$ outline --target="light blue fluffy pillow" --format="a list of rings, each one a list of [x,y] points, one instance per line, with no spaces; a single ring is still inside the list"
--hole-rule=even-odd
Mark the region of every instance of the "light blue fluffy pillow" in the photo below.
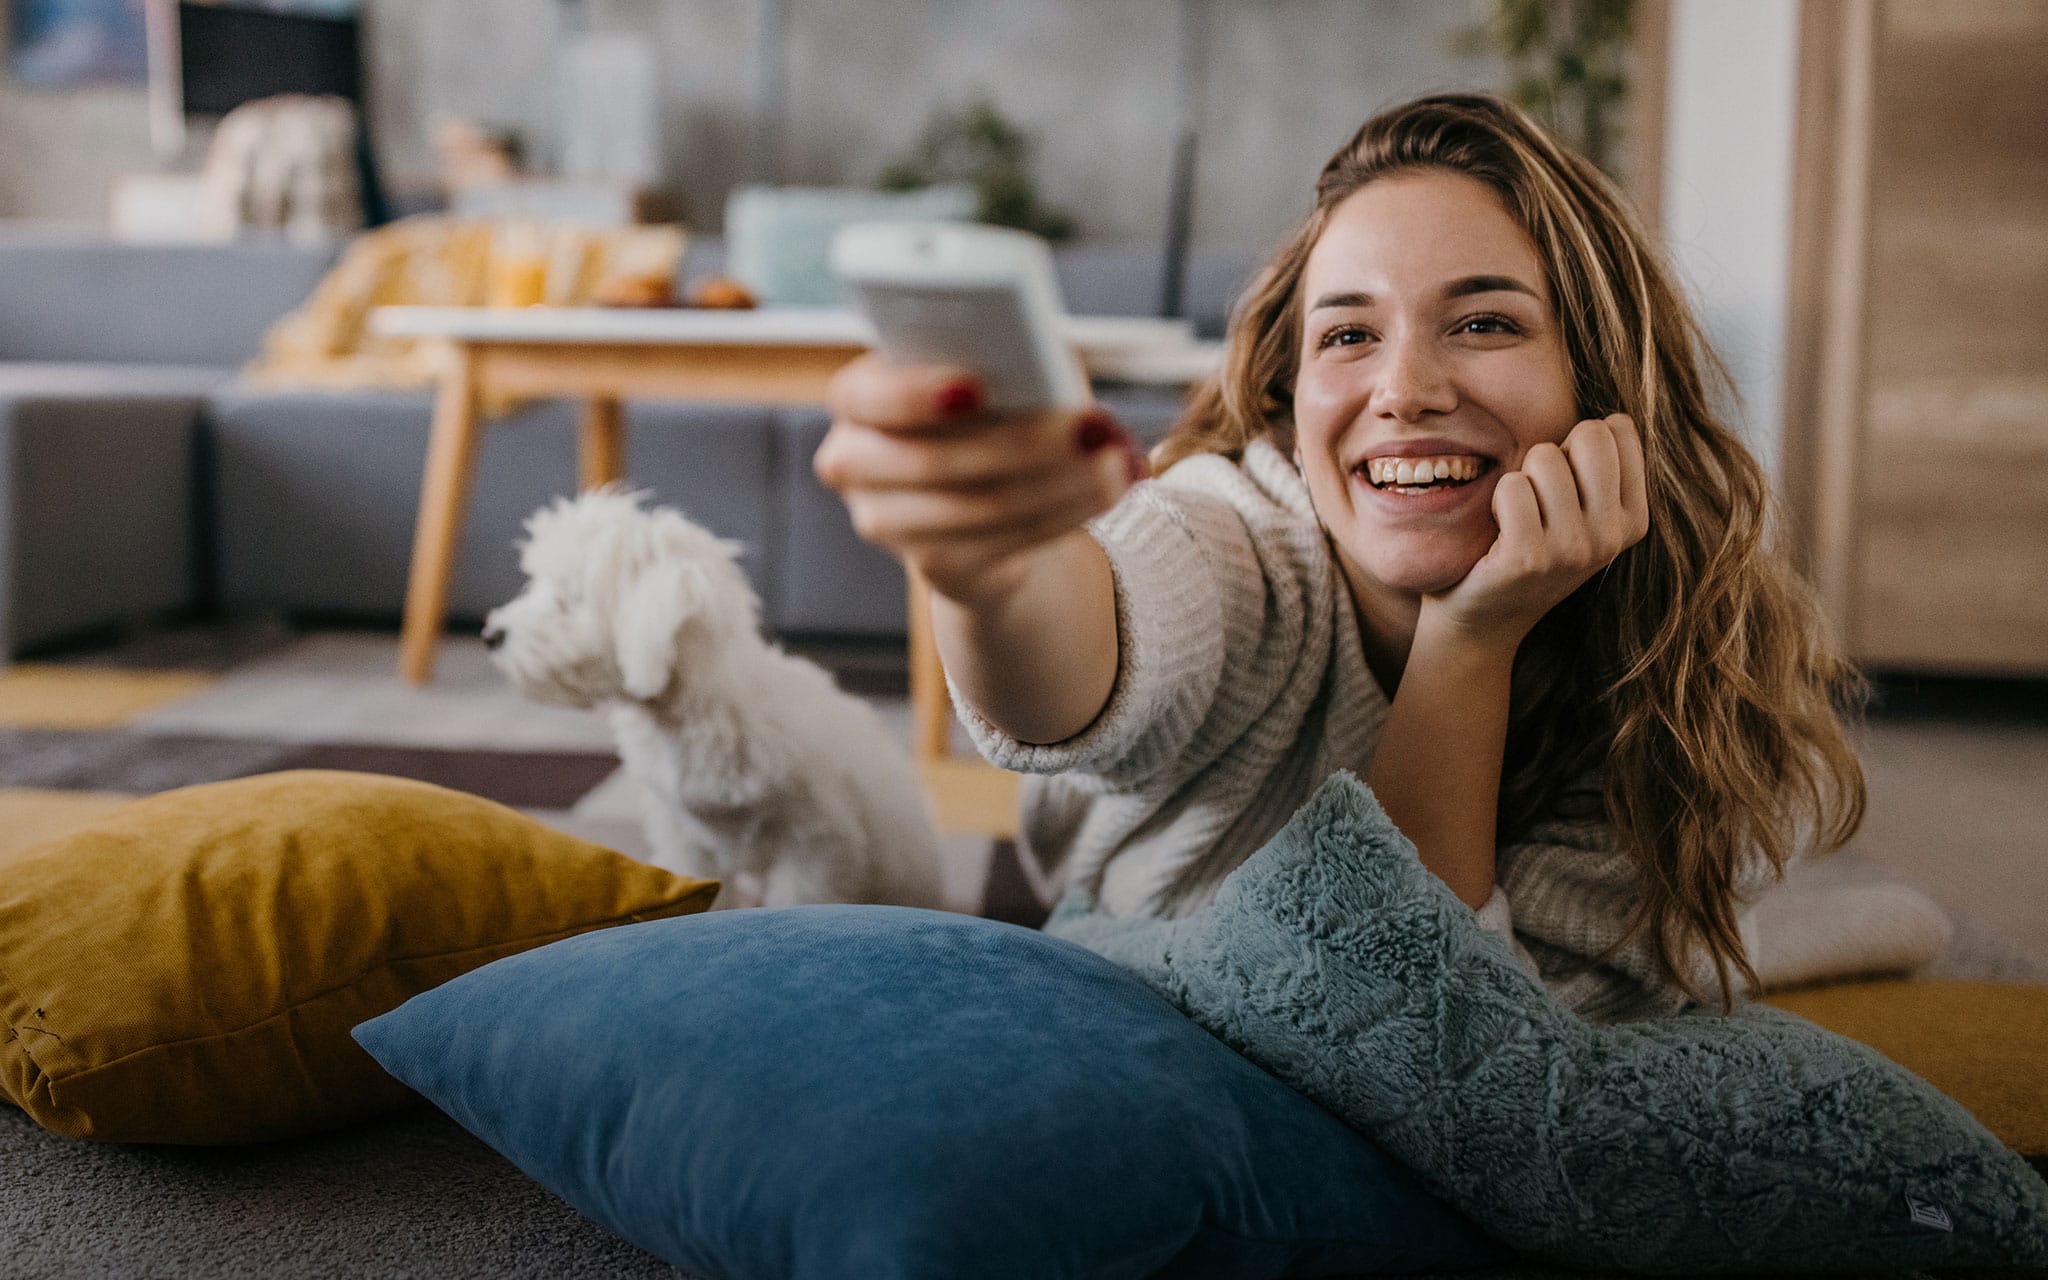
[[[1046,928],[1123,964],[1228,1044],[1374,1139],[1482,1225],[1519,1250],[1571,1265],[1651,1273],[2048,1264],[2048,1185],[1956,1103],[1872,1050],[1777,1010],[1756,1006],[1611,1027],[1589,1025],[1556,1003],[1431,872],[1356,777],[1337,774],[1274,839],[1228,878],[1211,908],[1181,922],[1126,921],[1092,913],[1081,899],[1066,903]]]

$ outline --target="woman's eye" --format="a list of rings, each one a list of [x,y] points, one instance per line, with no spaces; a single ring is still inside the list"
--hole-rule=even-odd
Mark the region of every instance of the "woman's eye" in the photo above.
[[[1459,323],[1455,332],[1489,335],[1504,334],[1518,334],[1522,331],[1515,322],[1503,316],[1495,315],[1480,315],[1467,318]]]
[[[1332,329],[1323,334],[1316,345],[1318,350],[1326,349],[1331,347],[1356,345],[1369,340],[1371,336],[1367,330],[1355,325],[1344,325]]]

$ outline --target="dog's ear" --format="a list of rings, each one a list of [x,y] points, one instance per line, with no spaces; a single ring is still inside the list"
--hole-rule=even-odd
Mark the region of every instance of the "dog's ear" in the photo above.
[[[655,564],[639,574],[620,600],[614,628],[614,640],[623,690],[629,697],[643,700],[655,698],[667,687],[679,656],[679,635],[684,625],[700,615],[708,596],[709,583],[700,567],[684,561]]]

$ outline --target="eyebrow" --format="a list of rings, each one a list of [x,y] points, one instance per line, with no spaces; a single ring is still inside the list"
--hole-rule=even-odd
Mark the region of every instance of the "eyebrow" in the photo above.
[[[1454,280],[1443,289],[1443,298],[1453,299],[1491,292],[1514,292],[1541,299],[1535,290],[1515,278],[1501,275],[1475,275]],[[1325,308],[1366,307],[1373,303],[1373,296],[1364,292],[1346,291],[1326,294],[1316,300],[1308,310],[1312,311]]]

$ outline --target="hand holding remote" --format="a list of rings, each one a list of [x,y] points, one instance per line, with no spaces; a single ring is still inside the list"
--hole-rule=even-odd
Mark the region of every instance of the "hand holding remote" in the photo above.
[[[877,354],[857,359],[835,376],[828,397],[834,422],[813,460],[815,472],[845,500],[859,536],[892,552],[942,596],[971,609],[1001,601],[1021,583],[1033,551],[1078,531],[1087,520],[1110,508],[1145,470],[1133,440],[1099,407],[993,415],[985,410],[985,386],[973,372],[956,367],[896,364]]]
[[[987,720],[1022,741],[1045,743],[1066,739],[1097,716],[1113,688],[1119,651],[1113,575],[1106,553],[1081,529],[1145,473],[1134,444],[1092,400],[1084,373],[1066,341],[1054,262],[1043,240],[1013,230],[965,225],[869,224],[843,229],[833,247],[833,270],[875,330],[879,352],[842,369],[828,393],[835,420],[813,463],[820,478],[843,496],[859,535],[893,552],[932,589],[932,636],[955,690]]]

